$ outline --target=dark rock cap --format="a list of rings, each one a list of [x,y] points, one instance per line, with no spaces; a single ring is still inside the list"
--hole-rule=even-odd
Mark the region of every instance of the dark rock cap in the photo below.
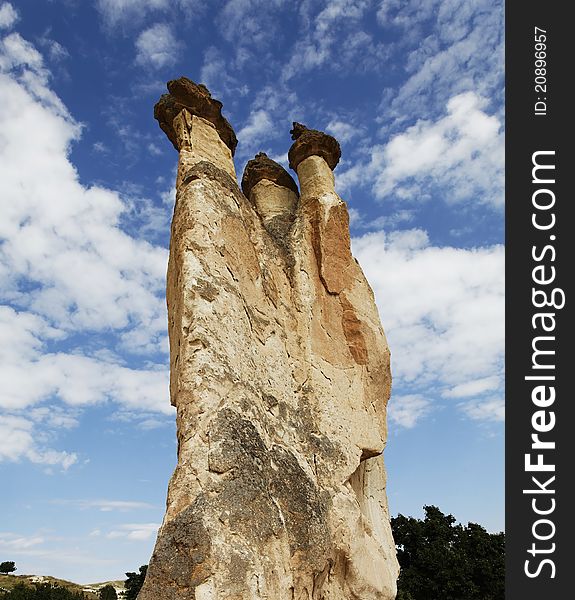
[[[184,76],[178,79],[169,81],[167,85],[169,93],[162,95],[154,108],[154,116],[158,121],[161,128],[166,134],[178,152],[177,138],[173,128],[173,120],[184,107],[192,114],[204,118],[213,124],[216,128],[222,141],[229,147],[233,157],[237,143],[237,139],[231,124],[221,115],[222,103],[212,98],[208,89],[202,84],[197,84]]]
[[[337,140],[332,136],[320,131],[306,128],[306,126],[293,121],[293,128],[290,133],[294,141],[288,153],[289,167],[295,170],[302,161],[310,156],[314,155],[322,157],[333,171],[341,158],[341,149]]]
[[[294,180],[288,172],[279,164],[271,159],[264,153],[260,152],[246,164],[241,183],[243,193],[248,198],[253,187],[262,179],[267,179],[280,186],[285,187],[293,191],[299,196],[298,188]]]

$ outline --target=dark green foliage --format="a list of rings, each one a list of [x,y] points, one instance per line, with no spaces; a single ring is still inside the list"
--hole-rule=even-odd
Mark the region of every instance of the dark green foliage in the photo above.
[[[100,589],[99,594],[99,600],[117,600],[117,594],[115,589],[112,585],[108,584]]]
[[[5,561],[0,563],[0,574],[7,574],[12,573],[17,570],[16,566],[14,561]]]
[[[81,592],[73,592],[65,588],[57,586],[53,586],[49,583],[39,584],[35,584],[33,587],[24,585],[23,583],[18,583],[11,592],[5,591],[0,593],[0,600],[86,600],[86,598]]]
[[[145,577],[148,565],[144,565],[139,568],[139,573],[131,572],[126,573],[127,578],[125,581],[125,589],[124,596],[125,600],[136,600],[139,592],[144,582]]]
[[[421,520],[401,515],[391,519],[391,523],[401,569],[398,585],[397,600],[504,600],[504,533],[491,534],[479,525],[470,522],[467,527],[456,523],[453,515],[444,515],[436,506],[425,506],[425,519]]]

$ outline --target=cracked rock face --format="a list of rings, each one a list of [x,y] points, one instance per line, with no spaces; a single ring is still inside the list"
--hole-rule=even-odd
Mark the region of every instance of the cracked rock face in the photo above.
[[[350,251],[347,208],[333,189],[333,174],[322,153],[308,155],[298,162],[299,194],[279,170],[260,158],[256,174],[248,175],[247,199],[238,187],[228,147],[211,119],[182,109],[170,125],[180,152],[176,205],[172,225],[167,287],[170,344],[171,400],[177,409],[178,463],[168,489],[167,509],[139,600],[390,600],[395,597],[398,568],[389,523],[382,452],[386,441],[386,405],[390,391],[389,352],[370,287]]]

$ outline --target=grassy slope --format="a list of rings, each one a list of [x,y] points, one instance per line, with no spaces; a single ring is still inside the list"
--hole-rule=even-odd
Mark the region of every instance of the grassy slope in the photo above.
[[[83,592],[87,600],[96,600],[99,596],[97,591],[84,591],[88,589],[93,590],[97,590],[107,584],[113,585],[116,589],[123,588],[123,581],[113,581],[82,585],[49,576],[43,576],[40,583],[49,583],[63,587],[75,592]],[[23,583],[32,586],[34,580],[40,579],[36,576],[30,575],[0,575],[0,588],[10,590],[18,583]]]

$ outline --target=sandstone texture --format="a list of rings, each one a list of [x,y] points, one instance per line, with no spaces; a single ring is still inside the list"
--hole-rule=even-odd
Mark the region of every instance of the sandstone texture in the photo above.
[[[313,143],[300,142],[305,132],[294,143],[300,191],[282,166],[261,155],[248,165],[242,183],[248,199],[238,187],[230,147],[209,115],[189,110],[195,101],[190,100],[170,122],[159,121],[163,129],[172,133],[180,153],[167,282],[170,348],[171,400],[177,409],[178,463],[168,489],[167,509],[139,600],[393,600],[398,570],[386,499],[386,479],[382,453],[386,440],[386,405],[390,392],[389,352],[370,287],[351,253],[347,206],[335,193],[332,169],[335,147],[330,140],[322,149],[320,132],[313,132]],[[172,107],[172,99],[161,98],[160,103]]]
[[[258,182],[265,179],[294,192],[299,197],[299,191],[297,185],[290,174],[280,165],[271,159],[264,153],[260,152],[246,164],[242,178],[241,187],[245,196],[249,199],[251,191]]]
[[[160,126],[178,151],[178,137],[172,126],[173,119],[185,107],[190,114],[200,116],[213,124],[219,133],[221,139],[230,149],[233,156],[238,142],[234,131],[230,124],[221,114],[222,103],[212,98],[208,89],[203,84],[197,84],[185,77],[169,81],[167,85],[169,93],[162,96],[154,108],[154,116],[158,121]]]
[[[310,129],[300,123],[294,122],[293,127],[290,131],[292,138],[295,142],[291,147],[288,154],[289,164],[290,168],[296,170],[303,159],[312,155],[316,155],[323,158],[332,170],[336,167],[341,156],[341,152],[340,145],[334,137],[317,130]]]

